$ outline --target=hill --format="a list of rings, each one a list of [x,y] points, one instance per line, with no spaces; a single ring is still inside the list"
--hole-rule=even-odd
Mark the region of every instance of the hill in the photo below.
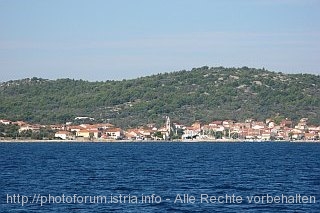
[[[320,76],[308,74],[286,74],[245,67],[239,68],[214,67],[212,68],[206,67],[195,68],[190,71],[181,71],[154,75],[131,80],[95,82],[67,79],[49,80],[36,78],[5,82],[0,84],[0,117],[12,120],[24,120],[29,122],[46,123],[62,123],[73,120],[76,116],[84,116],[93,117],[98,122],[110,122],[122,127],[138,126],[150,123],[164,123],[164,116],[169,115],[173,121],[181,123],[188,124],[196,120],[204,122],[209,122],[215,119],[232,119],[240,121],[250,117],[261,120],[271,117],[288,117],[294,120],[307,117],[311,123],[320,123]]]

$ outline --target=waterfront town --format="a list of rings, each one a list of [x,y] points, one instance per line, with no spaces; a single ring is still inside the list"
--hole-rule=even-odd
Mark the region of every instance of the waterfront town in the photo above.
[[[136,128],[122,129],[110,123],[87,123],[75,124],[71,122],[64,124],[48,125],[32,124],[22,121],[12,121],[4,119],[0,119],[0,141],[31,141],[36,140],[53,141],[89,141],[98,142],[129,141],[199,141],[319,141],[320,135],[320,126],[308,125],[308,118],[301,118],[296,124],[288,118],[281,120],[277,122],[272,119],[267,119],[264,121],[257,121],[253,119],[248,119],[243,122],[238,122],[231,120],[216,120],[206,124],[199,122],[195,122],[190,126],[186,126],[182,124],[171,122],[169,117],[165,118],[163,126],[158,127],[154,124],[149,124]],[[6,126],[15,127],[15,132],[8,133]],[[78,117],[74,120],[87,120],[92,118],[86,117]]]

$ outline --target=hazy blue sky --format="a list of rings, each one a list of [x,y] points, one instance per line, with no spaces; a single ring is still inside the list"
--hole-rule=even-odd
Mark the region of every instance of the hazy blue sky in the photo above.
[[[0,0],[0,81],[4,81],[36,76],[49,79],[68,78],[91,80],[100,80],[132,78],[163,72],[167,72],[203,66],[215,66],[238,67],[246,66],[290,73],[302,72],[320,74],[320,1],[316,0],[161,0],[42,0]]]

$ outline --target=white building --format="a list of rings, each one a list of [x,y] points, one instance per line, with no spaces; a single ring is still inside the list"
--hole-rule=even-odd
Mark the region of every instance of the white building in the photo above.
[[[55,133],[55,138],[61,138],[62,140],[73,139],[73,137],[71,133],[67,131],[57,131],[59,132]]]

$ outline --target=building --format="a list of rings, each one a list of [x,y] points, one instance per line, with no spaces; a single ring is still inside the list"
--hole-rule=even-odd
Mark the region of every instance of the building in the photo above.
[[[61,138],[63,140],[70,140],[74,139],[74,137],[72,133],[67,131],[57,131],[59,132],[55,133],[55,138]]]
[[[122,139],[123,137],[123,130],[119,128],[109,128],[105,130],[105,135],[108,137],[106,138],[116,139],[114,140]]]
[[[0,122],[1,123],[5,125],[8,125],[12,123],[12,121],[3,119],[1,119]]]
[[[97,139],[99,136],[99,131],[97,130],[91,130],[83,129],[77,132],[76,133],[76,137],[80,137],[90,139]]]

